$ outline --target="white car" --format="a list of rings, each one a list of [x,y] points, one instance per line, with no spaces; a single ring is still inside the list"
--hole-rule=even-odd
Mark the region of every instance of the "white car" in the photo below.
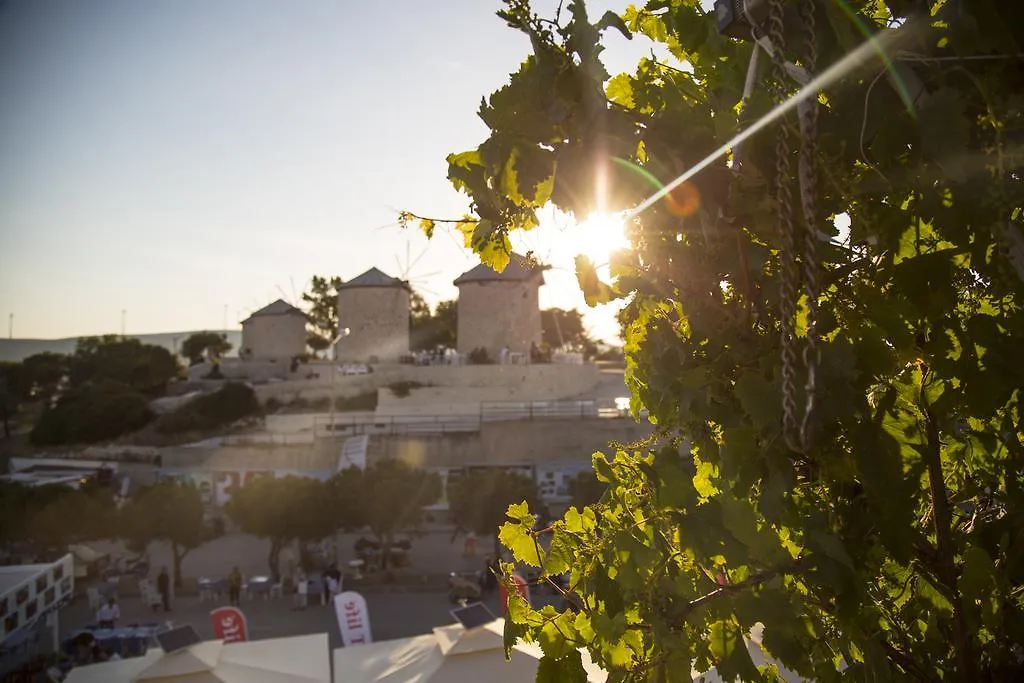
[[[346,364],[339,367],[341,374],[346,376],[371,374],[371,371],[368,365],[361,363],[353,363],[351,364]]]

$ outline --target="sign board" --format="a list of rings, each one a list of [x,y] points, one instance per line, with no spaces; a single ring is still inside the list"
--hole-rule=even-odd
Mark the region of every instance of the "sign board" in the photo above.
[[[528,603],[530,602],[530,595],[529,586],[526,580],[518,574],[513,574],[512,579],[516,586],[518,594],[525,598]],[[508,610],[508,593],[504,583],[499,583],[499,589],[501,601],[506,615]]]
[[[338,471],[340,472],[349,467],[354,466],[360,469],[365,469],[368,443],[369,436],[364,434],[347,438],[343,445],[338,464]]]
[[[215,639],[222,640],[226,643],[247,641],[247,621],[241,610],[236,607],[226,606],[212,610],[211,615]]]
[[[362,644],[372,644],[370,621],[367,605],[363,596],[353,591],[346,591],[334,596],[334,605],[344,647]]]

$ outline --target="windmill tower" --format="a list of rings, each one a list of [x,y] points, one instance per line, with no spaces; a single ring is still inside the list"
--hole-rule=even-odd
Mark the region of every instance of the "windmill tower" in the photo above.
[[[409,354],[409,318],[411,289],[408,282],[388,275],[377,268],[373,267],[343,284],[338,290],[338,312],[339,328],[348,328],[350,333],[337,342],[336,358],[341,361],[352,361],[386,363],[397,363],[401,357]]]

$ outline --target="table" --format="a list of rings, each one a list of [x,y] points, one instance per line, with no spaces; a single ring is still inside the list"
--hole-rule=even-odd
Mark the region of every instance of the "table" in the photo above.
[[[227,580],[223,578],[219,579],[204,577],[199,577],[198,584],[201,602],[207,599],[212,599],[225,593],[227,589]]]
[[[84,629],[80,630],[62,644],[64,651],[72,655],[74,654],[74,639],[84,633],[91,633],[102,648],[118,653],[122,658],[135,657],[144,655],[150,646],[154,645],[154,637],[159,630],[159,625],[156,621],[143,624],[134,624],[113,629]]]

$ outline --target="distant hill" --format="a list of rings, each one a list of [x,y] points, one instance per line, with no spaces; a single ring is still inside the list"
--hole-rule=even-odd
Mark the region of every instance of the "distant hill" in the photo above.
[[[78,338],[66,338],[64,339],[0,339],[0,361],[8,361],[17,362],[35,354],[45,352],[53,352],[65,354],[73,353]],[[138,339],[144,343],[165,347],[170,351],[175,352],[175,339],[179,349],[182,341],[194,332],[192,331],[175,332],[137,335],[126,335]],[[232,350],[227,356],[236,356],[241,342],[241,331],[237,330],[226,331],[227,339],[232,345]]]

